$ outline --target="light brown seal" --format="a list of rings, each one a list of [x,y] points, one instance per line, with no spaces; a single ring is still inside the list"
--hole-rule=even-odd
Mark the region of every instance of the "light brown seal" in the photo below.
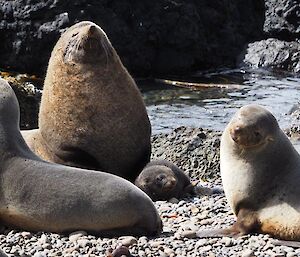
[[[67,165],[104,171],[118,175],[133,181],[150,159],[151,146],[150,142],[151,130],[150,124],[144,103],[140,93],[134,81],[123,65],[118,55],[103,30],[93,22],[83,21],[72,26],[63,33],[52,51],[46,76],[39,114],[39,130],[23,132],[26,142],[35,153],[44,159],[49,161]]]
[[[300,156],[282,130],[280,129],[276,119],[271,113],[262,107],[257,105],[249,105],[241,108],[234,116],[224,131],[221,141],[220,159],[222,180],[225,193],[228,202],[237,218],[236,222],[231,228],[220,231],[215,231],[215,235],[227,235],[235,236],[247,234],[253,232],[266,233],[278,238],[286,240],[300,240],[300,204],[299,200],[300,194]],[[200,231],[197,236],[212,236],[214,231]]]
[[[31,231],[70,232],[76,230],[82,230],[105,236],[112,236],[133,234],[138,235],[153,235],[159,233],[161,229],[161,220],[150,198],[130,182],[118,176],[98,171],[86,170],[45,162],[31,152],[20,133],[19,126],[19,106],[15,94],[6,81],[0,79],[0,174],[1,178],[0,183],[0,215],[2,224]]]
[[[175,198],[179,199],[185,197],[189,195],[210,195],[215,193],[219,193],[224,192],[217,188],[210,188],[198,186],[194,186],[191,182],[189,177],[178,166],[171,162],[166,160],[154,160],[149,163],[146,166],[139,175],[135,181],[135,185],[137,186],[150,196],[153,201],[164,200],[170,200],[171,198]]]

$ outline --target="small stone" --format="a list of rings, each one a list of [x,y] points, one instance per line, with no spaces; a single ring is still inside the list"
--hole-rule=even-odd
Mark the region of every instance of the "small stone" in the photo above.
[[[164,252],[167,256],[171,256],[175,255],[175,254],[174,250],[167,247],[164,248]]]
[[[251,257],[255,256],[253,251],[249,249],[244,250],[241,254],[241,257]]]
[[[88,234],[84,231],[76,231],[70,234],[69,235],[69,241],[73,242],[74,244],[80,237],[85,236]]]
[[[208,241],[207,239],[201,239],[197,241],[195,245],[195,247],[196,249],[205,245],[209,242]]]
[[[192,208],[191,206],[191,211],[194,215],[195,214],[199,213],[200,210],[198,210],[200,209],[195,206],[193,206]]]
[[[160,250],[164,250],[163,244],[165,243],[162,241],[155,241],[150,243],[151,247],[156,248]]]
[[[90,244],[89,240],[85,239],[79,239],[78,238],[77,243],[80,247],[84,248],[88,245],[90,245]]]
[[[174,198],[169,199],[169,202],[175,204],[179,203],[179,200],[178,199],[173,197]]]
[[[137,244],[138,240],[135,237],[131,236],[123,236],[125,237],[120,237],[119,240],[122,245],[127,247],[132,245]]]
[[[33,235],[29,232],[23,232],[22,231],[21,236],[27,239],[31,238],[32,236]]]
[[[50,241],[45,234],[42,234],[41,238],[38,240],[40,244],[43,244],[50,243]]]
[[[292,252],[288,252],[286,255],[286,257],[296,257],[297,256],[296,253]]]
[[[227,237],[223,237],[220,242],[223,244],[226,244],[224,245],[228,247],[233,245],[233,242],[231,238]]]

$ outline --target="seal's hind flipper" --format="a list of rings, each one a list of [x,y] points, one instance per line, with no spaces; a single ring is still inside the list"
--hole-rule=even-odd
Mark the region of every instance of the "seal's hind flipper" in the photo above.
[[[212,229],[202,230],[197,232],[196,235],[199,238],[207,238],[212,237],[210,238],[228,237],[232,237],[234,238],[239,237],[245,235],[243,232],[236,230],[234,226],[233,227],[226,229]]]
[[[276,246],[284,246],[296,248],[300,248],[300,242],[298,241],[293,241],[279,240],[275,239],[277,240],[273,240],[272,243],[273,244]]]
[[[195,185],[197,186],[193,186],[193,191],[194,195],[205,195],[220,194],[224,193],[223,189],[220,187],[216,187],[210,188],[202,186]]]

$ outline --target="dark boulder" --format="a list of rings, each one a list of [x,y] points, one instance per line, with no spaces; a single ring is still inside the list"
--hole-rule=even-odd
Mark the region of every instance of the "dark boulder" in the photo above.
[[[236,58],[247,43],[261,38],[264,21],[264,0],[226,0],[222,1],[212,0],[203,0],[199,1],[189,0],[136,1],[98,0],[15,0],[13,1],[0,1],[0,67],[13,69],[26,72],[44,74],[51,51],[60,34],[64,29],[81,20],[91,20],[98,24],[105,30],[125,65],[134,75],[139,76],[163,74],[176,74],[194,70],[235,66]]]

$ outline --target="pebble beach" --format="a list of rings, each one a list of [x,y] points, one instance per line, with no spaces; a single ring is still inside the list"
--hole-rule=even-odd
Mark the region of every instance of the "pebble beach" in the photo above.
[[[191,197],[183,199],[172,199],[168,201],[159,201],[155,203],[163,222],[163,232],[159,236],[150,238],[144,236],[140,237],[124,236],[116,238],[105,238],[89,235],[84,231],[77,231],[67,235],[42,232],[34,233],[26,231],[20,231],[4,228],[0,235],[0,246],[4,252],[11,256],[27,257],[31,256],[38,257],[56,256],[73,257],[82,256],[87,257],[106,256],[120,245],[128,246],[132,255],[141,257],[156,256],[162,257],[189,256],[207,256],[211,257],[224,256],[239,256],[243,257],[258,256],[285,256],[289,257],[300,256],[300,249],[283,246],[277,246],[273,238],[268,235],[257,234],[236,238],[208,238],[198,239],[195,232],[209,228],[224,228],[229,226],[234,222],[235,218],[228,205],[224,193],[215,195]],[[221,182],[219,168],[219,156],[220,132],[198,128],[180,127],[167,134],[160,134],[152,136],[152,159],[163,158],[174,162],[188,174],[194,184],[210,187],[221,187]]]

